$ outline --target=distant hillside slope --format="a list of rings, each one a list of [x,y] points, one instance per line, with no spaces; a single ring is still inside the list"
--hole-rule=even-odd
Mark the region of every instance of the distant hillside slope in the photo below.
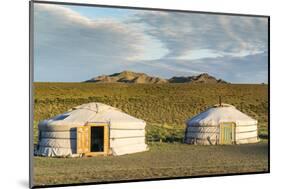
[[[115,73],[111,75],[102,75],[91,79],[84,82],[106,83],[114,83],[118,82],[123,83],[150,83],[154,84],[171,83],[204,83],[209,84],[224,83],[228,83],[225,81],[220,79],[216,79],[216,78],[205,73],[195,76],[183,77],[185,76],[177,77],[173,77],[167,80],[162,78],[150,76],[144,73],[138,73],[130,71],[124,71],[119,73]]]

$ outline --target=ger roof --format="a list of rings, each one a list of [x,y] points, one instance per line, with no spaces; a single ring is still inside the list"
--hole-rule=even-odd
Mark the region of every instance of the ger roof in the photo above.
[[[56,126],[69,127],[78,126],[82,126],[88,123],[110,123],[111,127],[134,128],[144,127],[146,123],[142,120],[134,117],[125,113],[118,109],[108,105],[101,103],[95,102],[86,104],[80,105],[73,108],[66,112],[49,119],[43,121],[39,123],[39,128]]]
[[[245,114],[238,110],[233,106],[228,104],[220,104],[222,105],[217,104],[203,112],[199,114],[187,121],[188,126],[216,126],[223,122],[233,122],[237,124],[235,125],[252,125],[257,124],[257,120],[254,119]]]

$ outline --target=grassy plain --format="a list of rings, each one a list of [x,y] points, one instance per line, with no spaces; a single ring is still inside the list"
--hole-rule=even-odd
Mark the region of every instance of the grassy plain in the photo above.
[[[35,98],[34,117],[35,141],[37,141],[37,127],[38,121],[51,117],[66,111],[73,107],[84,103],[93,102],[101,102],[118,108],[131,115],[144,120],[147,122],[147,139],[160,139],[164,141],[168,141],[172,138],[179,142],[182,139],[185,126],[184,122],[188,119],[203,111],[214,104],[218,103],[219,95],[224,103],[228,103],[234,105],[238,109],[254,118],[258,120],[259,134],[262,139],[267,139],[268,133],[268,85],[211,84],[125,84],[121,83],[107,84],[85,83],[34,83]]]
[[[263,85],[213,84],[215,85],[193,84],[107,84],[84,83],[34,83],[35,94],[34,115],[34,141],[36,145],[38,134],[37,125],[39,121],[54,116],[80,104],[91,102],[101,102],[116,107],[129,114],[147,122],[146,137],[148,141],[163,141],[162,143],[156,142],[149,142],[150,151],[116,157],[68,158],[56,158],[34,157],[34,177],[36,185],[77,183],[84,182],[95,182],[138,179],[175,177],[217,174],[268,171],[268,146],[267,142],[268,134],[268,85]],[[181,144],[184,134],[185,127],[184,122],[214,104],[218,103],[218,96],[222,96],[222,102],[231,104],[241,111],[258,120],[258,130],[261,143],[255,144],[228,146],[200,146]],[[167,143],[172,141],[176,143]]]

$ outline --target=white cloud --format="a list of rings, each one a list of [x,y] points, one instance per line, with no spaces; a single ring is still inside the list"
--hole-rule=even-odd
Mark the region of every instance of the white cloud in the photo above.
[[[38,52],[42,56],[48,56],[48,58],[58,58],[61,56],[70,56],[74,59],[79,56],[97,57],[104,58],[109,57],[118,61],[130,61],[142,59],[145,57],[158,58],[162,56],[161,54],[151,55],[145,47],[149,45],[153,45],[157,48],[161,48],[161,44],[155,39],[143,33],[140,28],[132,27],[135,26],[112,20],[106,19],[91,20],[70,9],[58,5],[36,4],[35,9],[35,46]]]
[[[190,13],[179,13],[171,12],[164,14],[158,14],[158,12],[147,12],[145,13],[137,14],[135,18],[130,22],[143,23],[148,26],[146,32],[158,39],[162,42],[169,51],[167,58],[180,58],[193,59],[188,57],[195,53],[200,53],[200,51],[208,51],[209,57],[220,57],[226,55],[226,54],[239,57],[262,52],[267,50],[267,18],[231,16],[225,15],[198,14]]]
[[[184,54],[180,56],[174,58],[176,59],[193,60],[195,60],[207,58],[216,58],[224,56],[218,52],[208,49],[200,49],[198,50],[189,50]]]

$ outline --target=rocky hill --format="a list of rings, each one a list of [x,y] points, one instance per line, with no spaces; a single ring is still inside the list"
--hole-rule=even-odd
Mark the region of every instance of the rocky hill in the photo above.
[[[201,83],[212,84],[223,83],[227,83],[227,82],[221,79],[216,79],[215,77],[211,76],[206,73],[201,74],[196,76],[183,77],[185,76],[179,77],[173,77],[168,80],[171,83]]]
[[[148,76],[147,74],[143,73],[139,73],[128,71],[122,71],[124,72],[117,73],[110,75],[104,75],[96,77],[86,81],[87,82],[106,83],[122,82],[123,83],[151,83],[156,84],[165,83],[169,82],[165,79],[164,79],[157,77]]]
[[[118,82],[125,83],[150,83],[154,84],[171,83],[202,83],[211,84],[224,83],[228,83],[225,81],[220,79],[216,79],[216,78],[205,73],[195,76],[191,76],[187,77],[183,76],[179,77],[173,77],[169,79],[165,79],[157,77],[150,76],[144,73],[138,73],[130,71],[124,71],[119,73],[115,73],[111,75],[102,75],[91,79],[84,82],[106,83],[114,83]]]

